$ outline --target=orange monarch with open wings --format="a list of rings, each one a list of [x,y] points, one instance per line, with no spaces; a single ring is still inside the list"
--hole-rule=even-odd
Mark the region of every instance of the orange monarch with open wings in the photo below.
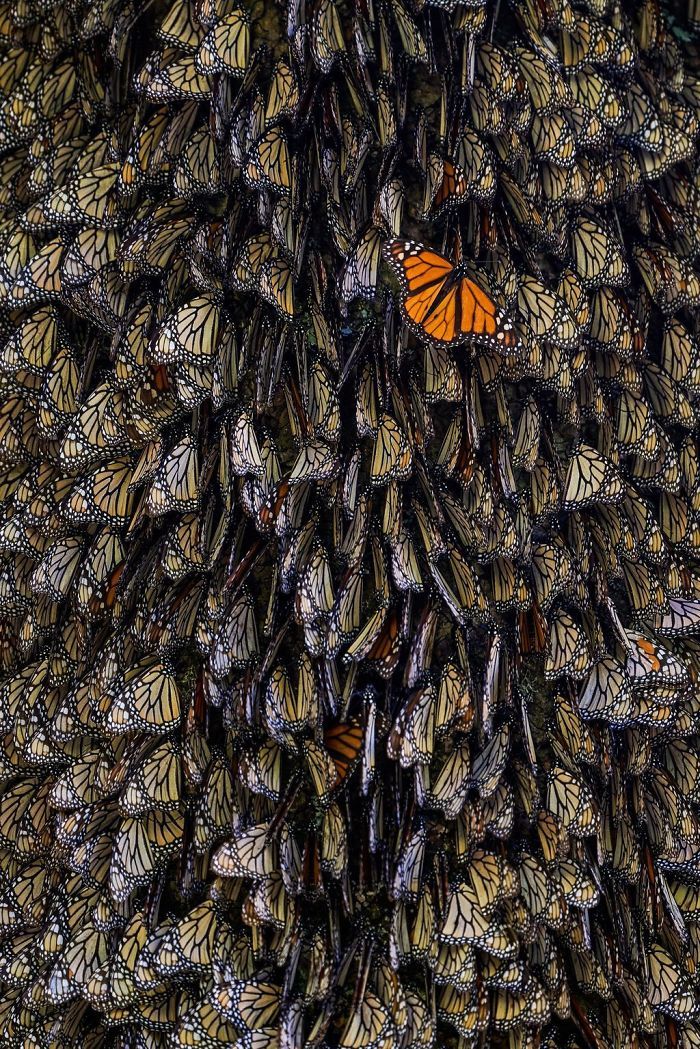
[[[517,345],[518,340],[504,313],[475,282],[466,276],[461,266],[455,266],[446,258],[434,250],[414,241],[398,239],[389,242],[384,249],[385,256],[398,276],[404,293],[402,307],[406,321],[419,338],[443,346],[455,346],[468,341],[502,351],[512,351]]]

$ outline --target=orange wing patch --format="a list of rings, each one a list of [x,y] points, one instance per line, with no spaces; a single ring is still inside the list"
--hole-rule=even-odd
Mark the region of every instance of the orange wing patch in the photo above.
[[[662,665],[660,660],[656,654],[656,646],[649,640],[639,637],[636,642],[638,648],[645,653],[653,671],[656,672],[660,670]]]
[[[395,240],[388,244],[385,250],[387,256],[395,267],[399,267],[398,271],[407,285],[409,292],[413,294],[428,286],[448,277],[453,270],[451,263],[438,253],[407,241]],[[421,247],[421,252],[411,251],[412,247]]]
[[[496,316],[494,305],[481,289],[472,281],[463,277],[460,282],[460,304],[461,312],[460,321],[462,330],[473,330],[490,335],[494,335],[497,329]]]
[[[424,332],[434,340],[446,343],[454,343],[458,328],[457,310],[458,292],[455,286],[431,310],[422,321],[421,326]],[[410,311],[409,307],[412,303],[412,297],[407,300],[405,308],[410,317]]]
[[[445,283],[444,279],[437,284],[433,284],[426,287],[417,293],[407,297],[404,303],[404,309],[409,319],[418,325],[422,326],[427,315],[429,315]]]

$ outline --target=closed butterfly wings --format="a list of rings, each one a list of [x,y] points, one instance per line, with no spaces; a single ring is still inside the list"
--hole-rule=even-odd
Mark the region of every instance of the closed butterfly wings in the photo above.
[[[475,281],[470,279],[441,254],[416,242],[396,239],[385,246],[384,255],[399,278],[403,293],[402,311],[407,324],[421,340],[441,346],[454,346],[471,343],[513,354],[517,347],[516,335],[504,314]]]

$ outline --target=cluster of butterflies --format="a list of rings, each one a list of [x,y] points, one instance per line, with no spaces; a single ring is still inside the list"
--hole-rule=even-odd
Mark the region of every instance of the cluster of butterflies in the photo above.
[[[699,11],[666,12],[661,0],[298,0],[272,5],[240,0],[0,0],[0,1041],[5,1049],[432,1049],[694,1049],[700,1042],[700,375]]]

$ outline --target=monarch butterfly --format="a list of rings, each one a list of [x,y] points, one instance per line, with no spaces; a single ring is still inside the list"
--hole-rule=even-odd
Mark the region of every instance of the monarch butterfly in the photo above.
[[[76,524],[92,522],[123,527],[130,521],[133,498],[130,488],[132,469],[130,460],[122,458],[108,462],[86,478],[78,482],[64,502],[63,512],[68,520]]]
[[[284,320],[293,320],[295,313],[294,290],[294,272],[284,258],[272,258],[263,264],[260,275],[260,292],[264,299],[277,309]]]
[[[266,131],[248,152],[245,175],[250,186],[255,189],[268,188],[278,193],[291,194],[293,171],[286,135],[279,127],[275,126]]]
[[[276,929],[283,930],[286,924],[286,917],[289,898],[281,875],[278,873],[258,884],[248,898],[245,905],[247,913],[250,917],[252,910],[256,918]]]
[[[564,299],[549,291],[543,284],[532,277],[522,275],[519,281],[517,302],[519,310],[535,335],[553,342],[562,347],[574,348],[580,336],[580,328]]]
[[[82,544],[78,538],[68,538],[56,542],[49,547],[42,560],[32,574],[31,583],[34,592],[47,594],[55,601],[62,601],[70,589],[79,566],[83,551]]]
[[[389,481],[403,479],[410,475],[413,463],[413,457],[410,444],[397,421],[387,413],[383,413],[379,420],[370,469],[371,484],[380,485],[385,484]]]
[[[507,990],[498,990],[492,1005],[494,1028],[507,1031],[524,1023],[536,1024],[543,1023],[549,1015],[551,1007],[548,995],[536,979],[531,979],[523,990],[513,994]]]
[[[225,616],[212,642],[210,659],[212,670],[216,677],[223,678],[235,668],[241,669],[256,661],[259,653],[259,644],[255,616],[254,602],[248,590],[242,588]]]
[[[289,485],[298,485],[310,480],[328,480],[340,474],[341,462],[333,447],[325,442],[317,439],[309,439],[303,445],[293,465],[289,478]]]
[[[575,164],[577,150],[574,137],[564,114],[552,114],[543,119],[536,113],[533,118],[531,131],[533,154],[538,160],[554,164],[561,168],[570,168]],[[569,120],[571,111],[568,111]]]
[[[623,499],[624,489],[622,481],[614,465],[591,446],[581,442],[569,461],[562,498],[562,506],[566,511],[584,507],[593,503],[614,503]]]
[[[348,836],[344,818],[336,804],[331,804],[324,814],[320,846],[320,864],[322,869],[329,872],[336,879],[341,878],[346,868],[348,859]]]
[[[279,859],[279,846],[275,839],[268,840],[269,822],[262,822],[238,834],[234,838],[220,846],[214,853],[211,860],[213,871],[223,877],[245,877],[257,880],[270,876],[278,869]]]
[[[195,811],[194,822],[194,845],[197,852],[203,854],[217,842],[226,837],[230,830],[235,809],[234,804],[234,787],[231,772],[226,762],[221,755],[215,754],[212,758]]]
[[[425,828],[420,827],[407,841],[397,861],[393,882],[393,891],[397,899],[417,900],[422,890],[422,873],[425,854],[426,838]]]
[[[219,913],[214,901],[208,900],[193,909],[186,915],[170,927],[158,941],[157,952],[153,952],[155,965],[159,972],[165,976],[176,973],[187,972],[194,973],[206,971],[211,966],[219,918]]]
[[[539,54],[525,47],[519,47],[516,52],[518,65],[525,82],[534,107],[538,112],[545,115],[553,109],[565,109],[571,102],[572,96],[567,83],[556,64],[548,60],[544,54]]]
[[[225,1017],[244,1030],[257,1034],[277,1027],[280,1007],[280,987],[259,977],[248,981],[237,980],[229,984],[220,984],[212,994],[212,1001],[218,1011]]]
[[[337,654],[341,647],[349,643],[361,626],[361,616],[363,604],[363,577],[359,572],[350,570],[348,575],[341,585],[330,615],[327,639],[329,653],[333,655]]]
[[[633,249],[633,257],[646,288],[654,301],[665,314],[671,314],[687,303],[697,303],[700,293],[700,283],[694,273],[677,254],[661,244],[655,243],[648,246],[635,245]]]
[[[167,1030],[173,1034],[174,1044],[185,1046],[191,1040],[219,1039],[224,1043],[236,1037],[236,1028],[228,1021],[222,1018],[212,1005],[206,1002],[193,1006],[193,997],[184,991],[165,1000],[160,1009],[141,1007],[142,1022],[155,1031]]]
[[[105,729],[115,735],[137,729],[143,732],[157,734],[166,734],[179,725],[181,713],[179,691],[173,674],[167,664],[147,658],[128,669],[124,675],[111,685],[100,702],[106,711]]]
[[[286,743],[286,733],[296,734],[305,730],[317,706],[317,688],[314,672],[309,657],[304,653],[300,659],[298,683],[296,691],[292,688],[286,669],[279,666],[272,672],[266,692],[266,716],[272,732],[281,743]]]
[[[592,290],[604,284],[613,285],[626,285],[629,281],[630,275],[627,263],[621,246],[613,236],[608,227],[599,220],[581,216],[571,227],[571,247],[574,267],[586,288]]]
[[[404,205],[404,189],[401,180],[395,177],[386,181],[380,190],[378,198],[378,211],[390,235],[398,236],[401,229]]]
[[[430,214],[439,215],[465,202],[469,189],[467,181],[460,167],[448,159],[442,159],[436,154],[431,154],[429,161],[428,178],[426,182],[426,190],[423,208],[425,216]]]
[[[150,358],[156,364],[172,365],[182,362],[195,365],[203,364],[215,354],[218,340],[221,312],[213,296],[201,296],[193,299],[164,320],[159,326]]]
[[[98,929],[91,923],[87,923],[85,927],[76,931],[53,965],[47,976],[47,994],[51,1002],[58,1005],[69,1001],[73,997],[75,986],[85,987],[93,974],[106,960],[108,951],[108,938],[105,932]]]
[[[198,71],[206,75],[224,73],[236,76],[243,76],[248,65],[250,41],[249,19],[243,9],[239,8],[227,12],[216,25],[211,28],[199,45],[195,57],[195,65]]]
[[[582,837],[595,833],[598,825],[598,813],[592,793],[589,788],[573,775],[560,767],[555,767],[548,776],[546,807],[564,826],[573,836]]]
[[[426,398],[429,403],[438,400],[457,401],[461,399],[463,388],[461,376],[456,362],[448,350],[436,344],[427,343],[425,347],[424,370],[424,385]]]
[[[124,900],[137,888],[149,883],[157,871],[164,869],[170,856],[180,848],[184,827],[184,818],[181,812],[159,814],[149,813],[140,819],[134,818],[124,819],[114,839],[109,871],[109,884],[112,895],[118,900]]]
[[[655,688],[659,686],[669,686],[673,689],[682,688],[689,682],[688,669],[672,652],[642,635],[626,632],[630,645],[625,665],[625,669],[633,688],[640,689]]]
[[[316,359],[311,366],[306,392],[309,421],[313,429],[321,438],[331,441],[338,438],[340,429],[340,410],[338,394],[328,371],[320,361]]]
[[[62,266],[67,247],[66,239],[62,236],[58,236],[48,242],[35,253],[17,275],[7,292],[7,299],[16,307],[26,306],[48,299],[58,299],[62,289]]]
[[[510,729],[506,723],[496,732],[492,738],[474,758],[470,778],[470,785],[474,787],[483,798],[488,798],[496,789],[504,771],[510,747]]]
[[[206,566],[208,550],[206,541],[210,538],[208,529],[211,524],[211,516],[208,514],[202,518],[195,512],[183,516],[182,520],[168,533],[163,560],[164,569],[170,579],[174,581],[181,579],[191,571],[201,570]]]
[[[455,819],[462,807],[470,787],[471,758],[468,745],[460,744],[444,761],[431,785],[428,771],[419,766],[421,779],[416,782],[420,784],[419,797],[422,807],[435,808],[443,812],[448,819]]]
[[[391,758],[398,759],[402,767],[410,767],[416,763],[427,765],[432,761],[434,743],[436,694],[433,686],[427,686],[416,690],[408,699],[395,722],[387,743],[387,752]]]
[[[651,406],[659,419],[688,428],[693,427],[695,420],[695,413],[692,405],[681,388],[672,378],[669,374],[650,361],[644,369],[643,374],[645,385]]]
[[[512,462],[514,467],[520,466],[531,474],[537,465],[540,440],[541,426],[541,415],[536,402],[531,397],[524,406],[515,432]]]
[[[584,106],[592,113],[596,114],[607,127],[613,129],[618,129],[625,119],[625,111],[622,100],[615,88],[602,74],[593,67],[586,67],[568,78],[568,84],[574,97],[578,103]]]
[[[476,78],[488,84],[500,100],[505,101],[513,99],[517,93],[517,68],[510,54],[506,51],[487,41],[482,41],[478,49],[476,60]]]
[[[355,721],[347,722],[327,727],[323,734],[324,743],[334,764],[338,780],[341,784],[351,773],[359,759],[364,736],[363,727]]]
[[[102,229],[108,229],[118,223],[118,196],[117,189],[120,172],[119,164],[114,163],[98,164],[92,171],[77,172],[68,181],[64,187],[54,191],[43,204],[47,212],[56,216],[61,224],[68,220],[74,222],[79,219],[87,223],[97,225]],[[109,245],[110,239],[104,240]]]
[[[662,428],[657,428],[656,435],[655,457],[648,459],[637,456],[631,460],[631,474],[637,480],[667,491],[673,492],[678,490],[680,474],[680,465],[675,450],[668,440]]]
[[[196,447],[192,435],[186,435],[166,456],[156,471],[148,493],[147,506],[150,513],[155,516],[177,509],[184,512],[197,509],[199,502],[199,465]]]
[[[446,346],[455,346],[469,341],[494,349],[512,352],[518,344],[510,322],[479,286],[451,264],[444,256],[413,241],[393,240],[384,247],[384,254],[399,278],[403,294],[402,311],[409,327],[423,340]]]
[[[250,412],[244,409],[238,417],[233,426],[229,431],[228,451],[231,461],[231,468],[234,473],[243,476],[249,472],[258,477],[263,476],[265,471],[261,450],[253,425],[253,421]]]
[[[667,770],[682,794],[692,801],[696,799],[698,792],[700,769],[697,756],[686,739],[677,738],[669,741],[663,753],[663,760]]]
[[[484,992],[477,996],[471,991],[461,992],[451,986],[443,989],[437,997],[437,1018],[454,1029],[461,1035],[465,1037],[478,1026],[484,1026],[488,1013],[488,1000]]]
[[[433,580],[445,604],[457,623],[464,625],[472,621],[479,622],[488,621],[490,615],[486,599],[475,572],[458,547],[452,546],[447,550],[449,576],[431,560],[428,564]]]
[[[397,138],[397,118],[396,114],[395,89],[393,83],[386,78],[380,78],[377,87],[377,111],[379,138],[379,145],[384,151],[395,145]]]
[[[560,924],[563,916],[561,906],[561,902],[557,897],[556,888],[537,858],[524,851],[520,858],[518,868],[518,874],[520,889],[520,894],[526,908],[535,919],[543,918],[546,922],[554,927]]]
[[[657,110],[650,98],[645,92],[642,85],[633,81],[627,86],[625,119],[620,130],[627,137],[648,152],[659,152],[663,145],[663,127]]]
[[[146,80],[142,88],[145,97],[152,102],[169,101],[191,98],[206,101],[211,99],[211,86],[207,77],[200,72],[194,56],[187,56],[158,66]],[[165,57],[173,57],[166,52]]]
[[[413,60],[419,62],[428,62],[428,52],[426,43],[418,25],[406,9],[402,3],[398,2],[391,6],[390,10],[396,25],[404,52]]]
[[[467,943],[486,951],[495,958],[506,959],[513,958],[517,952],[517,944],[506,928],[493,917],[488,916],[488,902],[486,912],[478,890],[463,882],[448,897],[444,920],[439,933],[440,938],[444,943],[458,945]]]
[[[166,14],[156,31],[158,36],[163,42],[180,48],[188,53],[194,53],[202,36],[202,28],[194,17],[194,13],[188,8],[182,9],[173,9]]]
[[[350,252],[340,280],[340,298],[344,308],[358,297],[373,301],[376,291],[382,233],[377,227],[370,226],[360,237]]]
[[[459,944],[441,944],[436,955],[428,959],[437,985],[447,984],[455,990],[469,992],[473,991],[475,979],[475,956],[473,947],[469,943]]]
[[[137,911],[125,926],[116,949],[110,959],[107,974],[107,986],[109,999],[118,1006],[126,1006],[132,1003],[139,994],[135,982],[134,969],[137,956],[148,940],[148,929],[142,912]]]
[[[697,1014],[698,1008],[688,975],[684,974],[667,950],[656,942],[649,950],[648,961],[648,993],[652,1009],[663,1013],[680,1022]]]
[[[496,557],[492,563],[492,588],[494,605],[498,611],[504,611],[510,608],[514,608],[521,612],[526,610],[531,604],[531,596],[526,582],[522,572],[516,569],[511,559],[504,557]]]
[[[678,598],[671,598],[668,603],[668,613],[654,615],[650,620],[652,627],[656,632],[670,637],[691,635],[700,632],[700,602]]]
[[[345,44],[342,32],[342,26],[338,11],[332,0],[322,0],[313,18],[311,37],[311,49],[313,60],[323,74],[328,74],[337,58],[345,53]]]
[[[296,606],[299,617],[305,623],[312,623],[324,619],[332,609],[335,597],[334,593],[331,569],[327,552],[323,544],[318,542],[299,580],[297,591]]]
[[[696,339],[677,319],[673,318],[665,322],[660,364],[669,375],[689,392],[695,392],[700,381],[700,374],[698,370],[700,363],[699,357],[700,351]]]
[[[584,632],[576,623],[569,613],[561,610],[551,619],[549,631],[549,646],[545,659],[544,673],[546,678],[554,679],[565,675],[579,681],[590,669],[591,660],[588,642]]]
[[[268,125],[284,117],[294,117],[300,98],[299,88],[293,68],[284,60],[280,59],[273,70],[265,112],[265,121]]]
[[[358,1049],[363,1046],[367,1049],[389,1043],[391,1039],[396,1037],[396,1030],[392,1021],[389,1011],[372,991],[365,990],[362,999],[350,1016],[338,1042],[339,1049]]]
[[[167,740],[153,749],[129,776],[119,800],[120,809],[128,816],[141,816],[153,809],[173,810],[179,807],[181,799],[181,750],[173,741]]]

